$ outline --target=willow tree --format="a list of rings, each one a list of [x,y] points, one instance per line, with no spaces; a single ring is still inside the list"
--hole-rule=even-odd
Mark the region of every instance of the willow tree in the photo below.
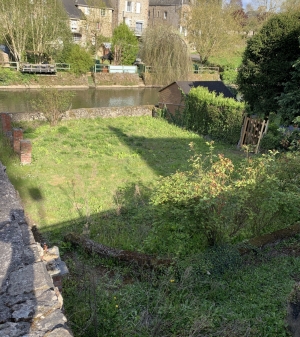
[[[240,45],[242,36],[239,25],[233,14],[233,8],[217,0],[205,1],[207,0],[196,0],[191,7],[191,9],[188,21],[188,38],[191,43],[199,54],[203,63],[206,63],[211,56],[218,56],[234,49]]]
[[[147,28],[142,38],[140,49],[140,57],[147,66],[151,66],[152,80],[152,84],[156,84],[165,85],[177,80],[187,80],[189,71],[191,67],[191,62],[189,49],[186,43],[179,34],[179,33],[170,26],[164,25],[155,25],[157,26]]]

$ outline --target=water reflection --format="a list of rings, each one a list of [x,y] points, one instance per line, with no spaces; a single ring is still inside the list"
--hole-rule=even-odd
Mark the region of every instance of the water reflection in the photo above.
[[[72,103],[72,109],[83,108],[101,107],[120,106],[131,106],[151,104],[155,105],[158,101],[158,88],[100,88],[95,89],[91,88],[92,89],[71,90],[75,93]],[[37,96],[38,90],[28,89],[29,90],[0,91],[0,112],[28,112],[32,111],[30,104],[30,101],[38,97]]]

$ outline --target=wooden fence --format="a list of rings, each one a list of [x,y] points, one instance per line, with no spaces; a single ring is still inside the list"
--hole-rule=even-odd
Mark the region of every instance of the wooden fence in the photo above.
[[[268,126],[269,121],[265,119],[261,119],[256,117],[257,116],[247,117],[249,116],[244,116],[242,129],[241,130],[241,136],[238,145],[238,147],[242,147],[244,145],[251,145],[253,149],[251,150],[255,153],[258,153],[261,140],[264,134],[266,134]]]

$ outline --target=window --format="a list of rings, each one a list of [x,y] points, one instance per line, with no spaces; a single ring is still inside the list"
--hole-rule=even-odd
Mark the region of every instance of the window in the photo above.
[[[76,42],[80,42],[81,40],[81,35],[79,34],[74,34],[73,37],[73,41]]]
[[[143,23],[141,22],[136,22],[136,29],[135,30],[137,34],[141,34],[142,33]]]
[[[151,14],[149,9],[148,12],[148,18],[150,18],[150,14]]]
[[[105,16],[106,14],[106,10],[105,9],[101,9],[101,16]]]
[[[96,29],[99,30],[100,30],[100,22],[96,22]]]
[[[164,15],[164,19],[167,19],[167,12],[165,10]]]
[[[85,7],[85,14],[88,15],[90,14],[90,9],[87,7]]]
[[[71,31],[73,32],[78,30],[78,24],[77,20],[71,20]]]
[[[127,1],[126,4],[126,12],[132,12],[132,2],[131,1]]]
[[[136,5],[136,13],[140,14],[141,12],[141,3],[137,2]]]
[[[159,17],[160,13],[161,12],[157,11],[157,17]]]

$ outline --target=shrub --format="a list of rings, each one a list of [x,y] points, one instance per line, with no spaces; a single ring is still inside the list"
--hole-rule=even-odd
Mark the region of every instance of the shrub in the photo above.
[[[78,45],[74,44],[69,46],[65,53],[66,62],[71,64],[71,72],[75,73],[77,75],[85,74],[85,73],[89,72],[91,68],[94,64],[94,61],[90,53],[89,53],[83,48]]]
[[[25,84],[29,83],[31,79],[35,79],[36,78],[35,75],[23,74],[17,71],[9,69],[1,68],[0,69],[0,86],[3,85],[11,85],[18,84],[22,83]]]
[[[186,254],[192,251],[203,249],[203,245],[213,245],[238,241],[288,226],[299,219],[300,192],[296,189],[287,188],[295,179],[295,174],[288,175],[289,169],[275,158],[275,152],[255,159],[246,159],[240,167],[234,167],[233,163],[222,155],[219,155],[217,159],[213,156],[205,158],[196,155],[191,158],[191,170],[184,172],[178,172],[168,177],[161,178],[155,192],[152,197],[152,202],[158,212],[159,216],[153,227],[152,235],[146,243],[155,245],[168,252],[179,254]],[[177,245],[166,246],[165,242],[169,243],[174,237]],[[291,165],[298,159],[290,157]]]
[[[208,135],[215,139],[227,142],[231,144],[236,144],[239,139],[245,105],[246,104],[238,102],[231,98],[226,98],[222,95],[218,95],[214,92],[209,92],[207,88],[197,87],[190,90],[189,94],[185,96],[185,108],[182,117],[182,121],[178,120],[177,122],[189,129],[203,135]]]
[[[60,91],[54,88],[43,88],[39,94],[39,98],[35,100],[31,101],[31,104],[35,110],[42,112],[47,120],[52,126],[57,124],[62,118],[65,111],[66,111],[70,108],[72,100],[74,93],[69,91]],[[61,131],[65,132],[66,130]]]
[[[236,84],[238,72],[234,69],[226,69],[220,74],[222,81],[226,84]]]

